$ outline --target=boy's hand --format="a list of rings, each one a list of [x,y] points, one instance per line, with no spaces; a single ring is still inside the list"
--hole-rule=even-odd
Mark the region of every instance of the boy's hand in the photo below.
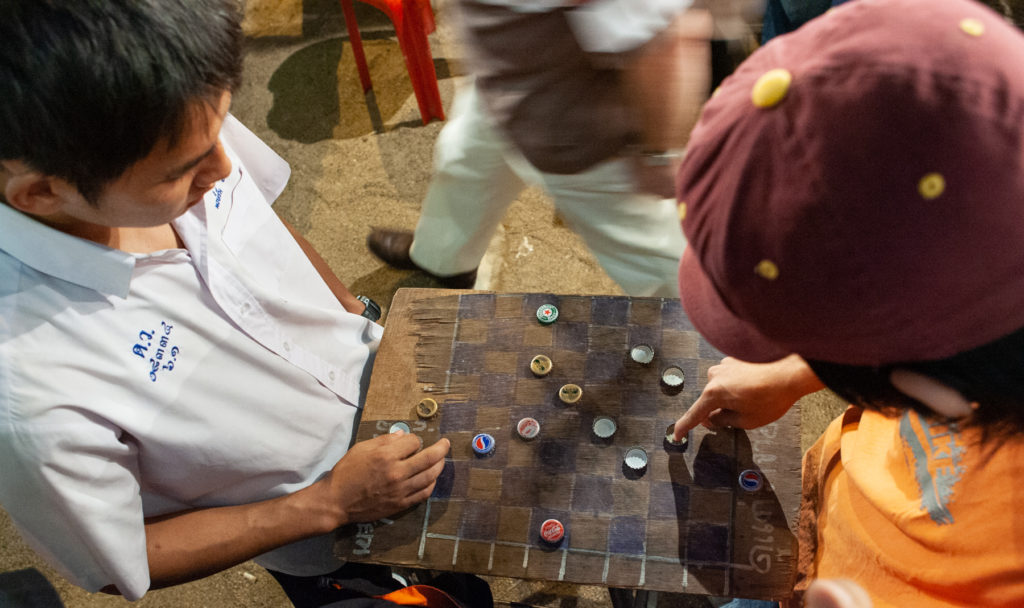
[[[354,444],[323,481],[327,494],[324,498],[340,509],[338,524],[374,521],[401,511],[428,498],[432,492],[437,478],[443,469],[444,459],[450,448],[449,440],[443,438],[427,448],[420,450],[421,440],[416,435],[398,433],[381,436]]]
[[[390,434],[355,444],[328,474],[311,486],[287,495],[248,504],[190,510],[146,519],[146,538],[151,580],[154,587],[176,584],[209,575],[286,544],[308,537],[328,533],[347,523],[373,521],[400,511],[426,499],[432,492],[450,446],[446,438],[423,450],[419,438],[410,434]]]
[[[755,428],[769,424],[782,416],[801,397],[821,389],[823,385],[803,359],[796,355],[791,355],[778,361],[764,364],[748,363],[729,357],[708,370],[708,382],[701,396],[675,424],[675,437],[678,441],[690,430],[699,424],[710,427],[726,427]]]

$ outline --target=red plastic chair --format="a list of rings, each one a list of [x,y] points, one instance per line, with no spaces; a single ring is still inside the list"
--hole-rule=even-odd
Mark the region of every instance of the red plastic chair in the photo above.
[[[444,114],[431,52],[427,35],[435,30],[435,22],[429,0],[359,0],[383,11],[392,22],[396,32],[424,124],[435,118],[444,121]],[[371,89],[372,85],[355,16],[353,0],[340,0],[364,94]]]

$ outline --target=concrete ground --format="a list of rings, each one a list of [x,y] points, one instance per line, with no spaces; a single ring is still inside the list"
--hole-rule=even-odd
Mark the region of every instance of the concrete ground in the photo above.
[[[398,45],[387,19],[378,11],[357,1],[357,11],[375,89],[368,98],[362,94],[337,0],[248,0],[247,31],[250,35],[244,84],[235,97],[232,112],[292,164],[292,181],[275,207],[310,239],[338,275],[356,293],[366,294],[387,307],[395,290],[404,286],[434,286],[425,276],[386,268],[365,249],[364,239],[371,226],[414,227],[430,177],[432,147],[443,122],[422,125]],[[600,269],[581,241],[559,221],[546,197],[535,188],[524,192],[507,214],[481,268],[479,288],[513,292],[547,291],[572,294],[618,294],[622,292]],[[271,577],[254,563],[246,563],[207,579],[165,590],[153,591],[136,604],[141,607],[225,607],[284,608],[291,606]],[[63,604],[70,608],[125,606],[123,598],[87,593],[69,584],[32,553],[19,538],[6,515],[0,512],[0,588],[4,588],[3,578],[22,578],[24,569],[38,569],[54,587]],[[611,605],[604,590],[495,580],[497,598],[543,606],[601,608]],[[450,0],[434,0],[439,30],[430,38],[444,103],[447,109],[460,78],[459,49],[450,30]],[[805,448],[837,410],[837,401],[828,395],[815,395],[805,406]],[[13,604],[23,606],[53,606],[36,595],[38,603]],[[557,264],[558,273],[549,272],[550,264]]]

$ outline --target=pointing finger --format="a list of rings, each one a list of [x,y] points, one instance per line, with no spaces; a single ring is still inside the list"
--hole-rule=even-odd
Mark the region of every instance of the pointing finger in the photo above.
[[[741,413],[734,410],[724,409],[720,409],[710,413],[705,424],[712,428],[748,428]]]
[[[674,430],[674,439],[679,442],[688,432],[699,424],[705,421],[710,413],[716,409],[713,403],[702,395],[697,400],[676,422]]]

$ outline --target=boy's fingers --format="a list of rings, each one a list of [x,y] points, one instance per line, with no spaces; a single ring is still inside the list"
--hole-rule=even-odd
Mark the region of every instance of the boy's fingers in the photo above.
[[[436,463],[429,468],[421,471],[409,479],[407,486],[407,494],[410,498],[428,487],[433,488],[439,475],[440,475],[444,467],[444,462],[443,460]]]
[[[377,437],[367,441],[377,441],[381,442],[388,457],[398,460],[405,460],[419,452],[423,444],[422,438],[415,434],[398,430],[398,431]]]
[[[418,435],[401,431],[389,434],[389,442],[388,447],[393,450],[399,459],[406,459],[419,451],[422,444],[422,441]]]
[[[447,438],[442,438],[430,446],[406,458],[405,460],[409,467],[407,476],[411,477],[440,464],[443,466],[443,460],[450,448],[450,442]]]
[[[407,506],[418,504],[428,499],[432,494],[435,488],[436,482],[432,482],[429,486],[410,495],[407,499]]]
[[[442,438],[421,452],[421,454],[425,454],[428,459],[437,460],[443,459],[450,449],[451,444],[449,439],[445,438]]]

